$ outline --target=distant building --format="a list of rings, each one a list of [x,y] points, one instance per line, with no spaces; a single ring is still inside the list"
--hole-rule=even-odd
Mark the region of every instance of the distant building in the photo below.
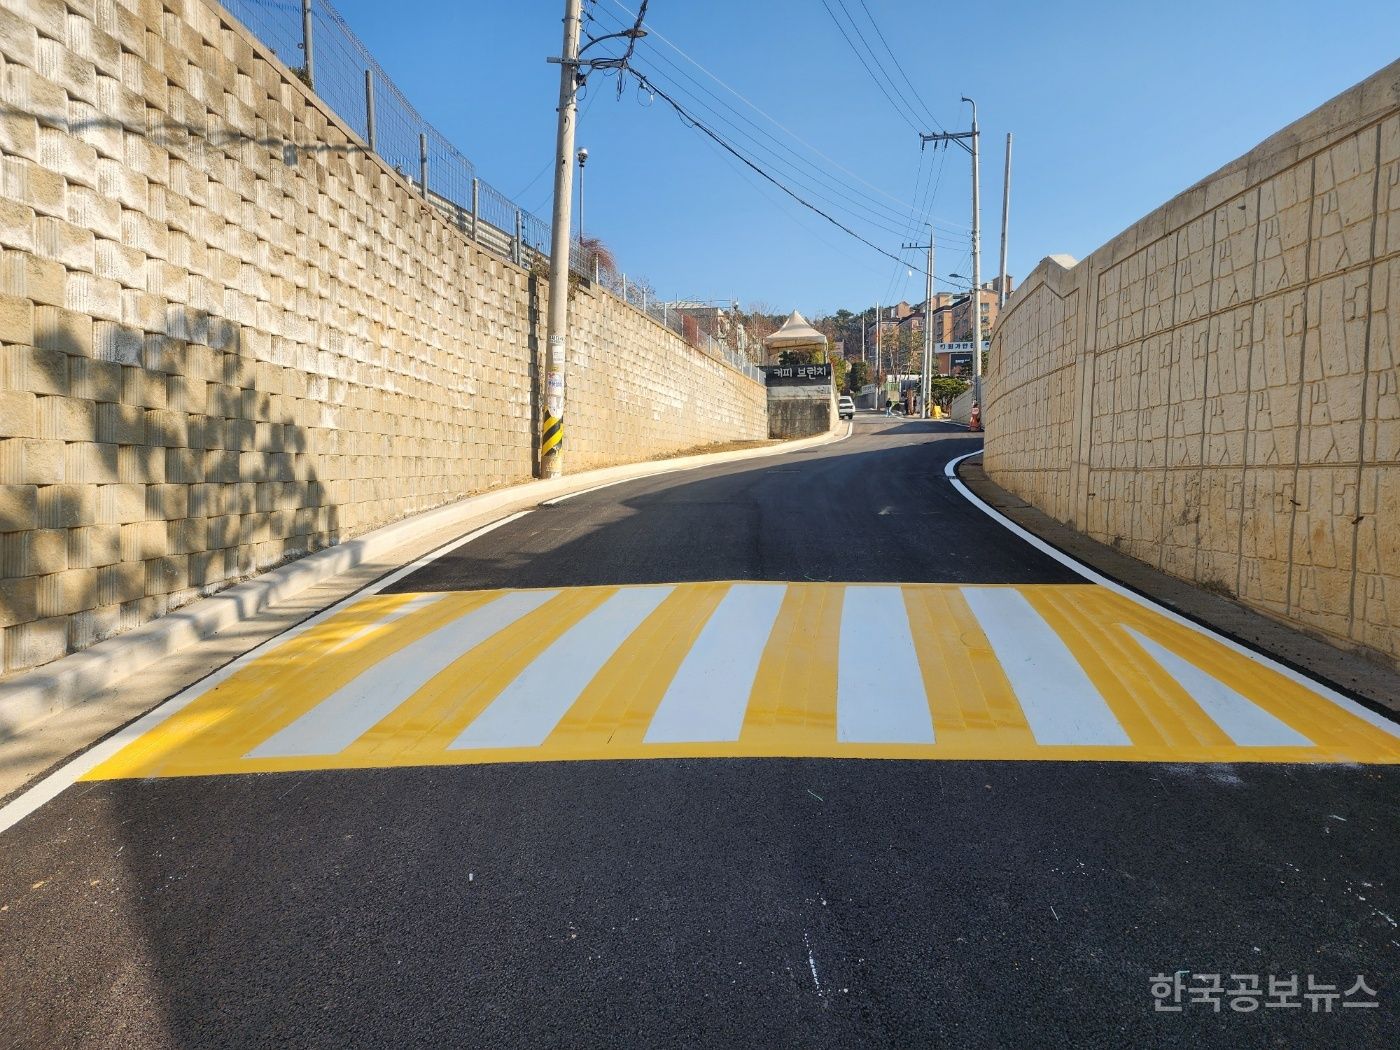
[[[749,356],[749,337],[744,325],[739,319],[734,303],[727,307],[704,302],[677,300],[662,305],[665,311],[674,312],[693,321],[699,333],[709,335],[731,347],[742,355]]]

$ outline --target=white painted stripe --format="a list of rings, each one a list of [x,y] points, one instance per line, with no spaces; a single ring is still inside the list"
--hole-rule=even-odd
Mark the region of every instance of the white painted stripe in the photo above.
[[[0,834],[8,830],[149,731],[155,728],[231,677],[250,663],[320,625],[324,621],[369,596],[378,593],[438,558],[530,513],[525,510],[508,515],[447,543],[344,598],[290,629],[261,643],[206,677],[188,687],[59,768],[0,808]]]
[[[712,613],[666,691],[644,737],[644,743],[738,741],[757,669],[787,589],[783,584],[733,584]]]
[[[621,589],[574,625],[528,665],[452,743],[451,749],[539,746],[543,742],[614,652],[674,589],[668,586]]]
[[[894,586],[849,586],[845,588],[841,622],[838,666],[837,737],[841,742],[930,744],[935,741],[932,720],[901,588]]]
[[[330,648],[330,652],[337,651],[357,641],[368,634],[440,601],[445,596],[444,592],[415,598],[389,612],[340,641]]]
[[[1237,746],[1313,746],[1313,742],[1230,687],[1171,650],[1124,624],[1120,625],[1140,645],[1174,678]]]
[[[507,594],[470,611],[369,668],[346,685],[248,753],[250,759],[338,754],[472,648],[546,603],[558,591],[522,591]]]
[[[1037,743],[1045,745],[1131,745],[1131,740],[1067,646],[1020,592],[1010,587],[965,587],[960,589],[989,641],[1025,713]]]
[[[1060,551],[1015,523],[980,499],[956,475],[956,466],[964,460],[982,453],[978,450],[956,458],[945,464],[945,473],[954,488],[975,507],[1029,544],[1086,579],[1199,634],[1205,635],[1254,662],[1263,666],[1304,687],[1390,735],[1400,738],[1400,723],[1379,713],[1302,673],[1167,608],[1103,575]]]

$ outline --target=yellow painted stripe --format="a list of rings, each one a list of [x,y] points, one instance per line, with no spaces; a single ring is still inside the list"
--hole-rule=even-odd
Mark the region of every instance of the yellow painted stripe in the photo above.
[[[630,636],[599,672],[542,746],[547,750],[567,752],[609,747],[640,746],[648,725],[681,664],[709,618],[731,586],[727,583],[705,583],[676,589]]]
[[[910,588],[905,589],[906,608],[932,716],[937,744],[952,748],[981,746],[1031,747],[1035,742],[1023,712],[989,642],[959,590],[952,588]]]
[[[742,746],[772,748],[772,753],[787,754],[792,747],[835,745],[837,662],[844,586],[831,584],[807,584],[788,588],[759,665],[739,741]]]
[[[1103,589],[1085,586],[1080,594],[1061,589],[1026,588],[1025,597],[1065,644],[1103,697],[1135,745],[1183,748],[1233,746],[1233,742],[1171,676],[1118,627],[1112,609],[1097,601],[1097,592],[1111,594]]]
[[[1200,633],[1147,610],[1125,598],[1105,591],[1101,599],[1105,604],[1105,615],[1117,614],[1120,622],[1128,623],[1214,677],[1317,744],[1325,757],[1356,761],[1400,761],[1400,740],[1315,694],[1312,690]]]
[[[395,652],[495,597],[498,592],[451,593],[429,606],[346,643],[348,639],[383,616],[416,599],[420,594],[376,595],[331,618],[250,663],[87,775],[89,779],[193,774],[240,760],[247,752]]]
[[[371,759],[388,765],[428,758],[442,761],[450,744],[522,671],[560,636],[619,589],[615,587],[590,587],[565,591],[461,656],[346,750],[347,759]]]
[[[1075,655],[1133,739],[1132,747],[1039,747],[985,635],[956,585],[904,585],[902,591],[935,730],[934,745],[842,744],[836,741],[837,666],[844,584],[790,583],[764,650],[739,741],[645,745],[642,739],[663,695],[730,583],[679,584],[607,661],[541,747],[448,750],[448,745],[510,682],[562,634],[617,591],[614,586],[569,589],[458,659],[341,754],[248,760],[242,756],[364,672],[452,620],[506,592],[453,593],[386,626],[364,630],[421,594],[372,595],[257,658],[88,775],[89,779],[291,770],[601,758],[785,756],[954,759],[1261,762],[1400,762],[1400,741],[1264,665],[1106,589],[1081,585],[1017,586]],[[1119,625],[1153,639],[1308,737],[1317,747],[1235,747],[1195,701]]]

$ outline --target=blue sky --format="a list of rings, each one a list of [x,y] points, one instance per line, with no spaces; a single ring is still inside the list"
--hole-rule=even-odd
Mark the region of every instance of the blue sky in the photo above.
[[[896,0],[652,0],[647,22],[656,32],[638,44],[637,58],[660,85],[776,176],[886,250],[923,237],[909,206],[939,223],[938,274],[968,273],[969,178],[964,151],[920,152],[913,118],[961,130],[970,117],[959,96],[977,99],[983,134],[983,276],[997,270],[1003,145],[1006,131],[1015,132],[1010,271],[1023,276],[1047,253],[1083,256],[1151,209],[1293,120],[1397,58],[1400,3],[1354,0],[1337,11],[1295,0],[1057,3],[1010,2],[971,8]],[[679,120],[665,103],[596,74],[588,84],[578,142],[588,147],[586,232],[604,238],[627,273],[644,274],[666,298],[730,299],[816,314],[922,295],[922,265],[899,266],[806,211]],[[562,0],[336,0],[340,11],[415,105],[473,160],[481,178],[547,218],[559,68],[544,61],[559,51]],[[837,28],[827,8],[858,23],[913,114],[886,99]],[[584,0],[603,27],[625,18],[635,0]],[[892,60],[865,15],[868,8],[897,62]]]

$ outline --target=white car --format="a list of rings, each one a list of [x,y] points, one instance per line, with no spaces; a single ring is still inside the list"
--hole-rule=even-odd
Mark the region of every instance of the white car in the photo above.
[[[853,399],[849,396],[841,396],[838,400],[838,414],[840,419],[845,420],[853,419],[855,412],[855,407]]]

